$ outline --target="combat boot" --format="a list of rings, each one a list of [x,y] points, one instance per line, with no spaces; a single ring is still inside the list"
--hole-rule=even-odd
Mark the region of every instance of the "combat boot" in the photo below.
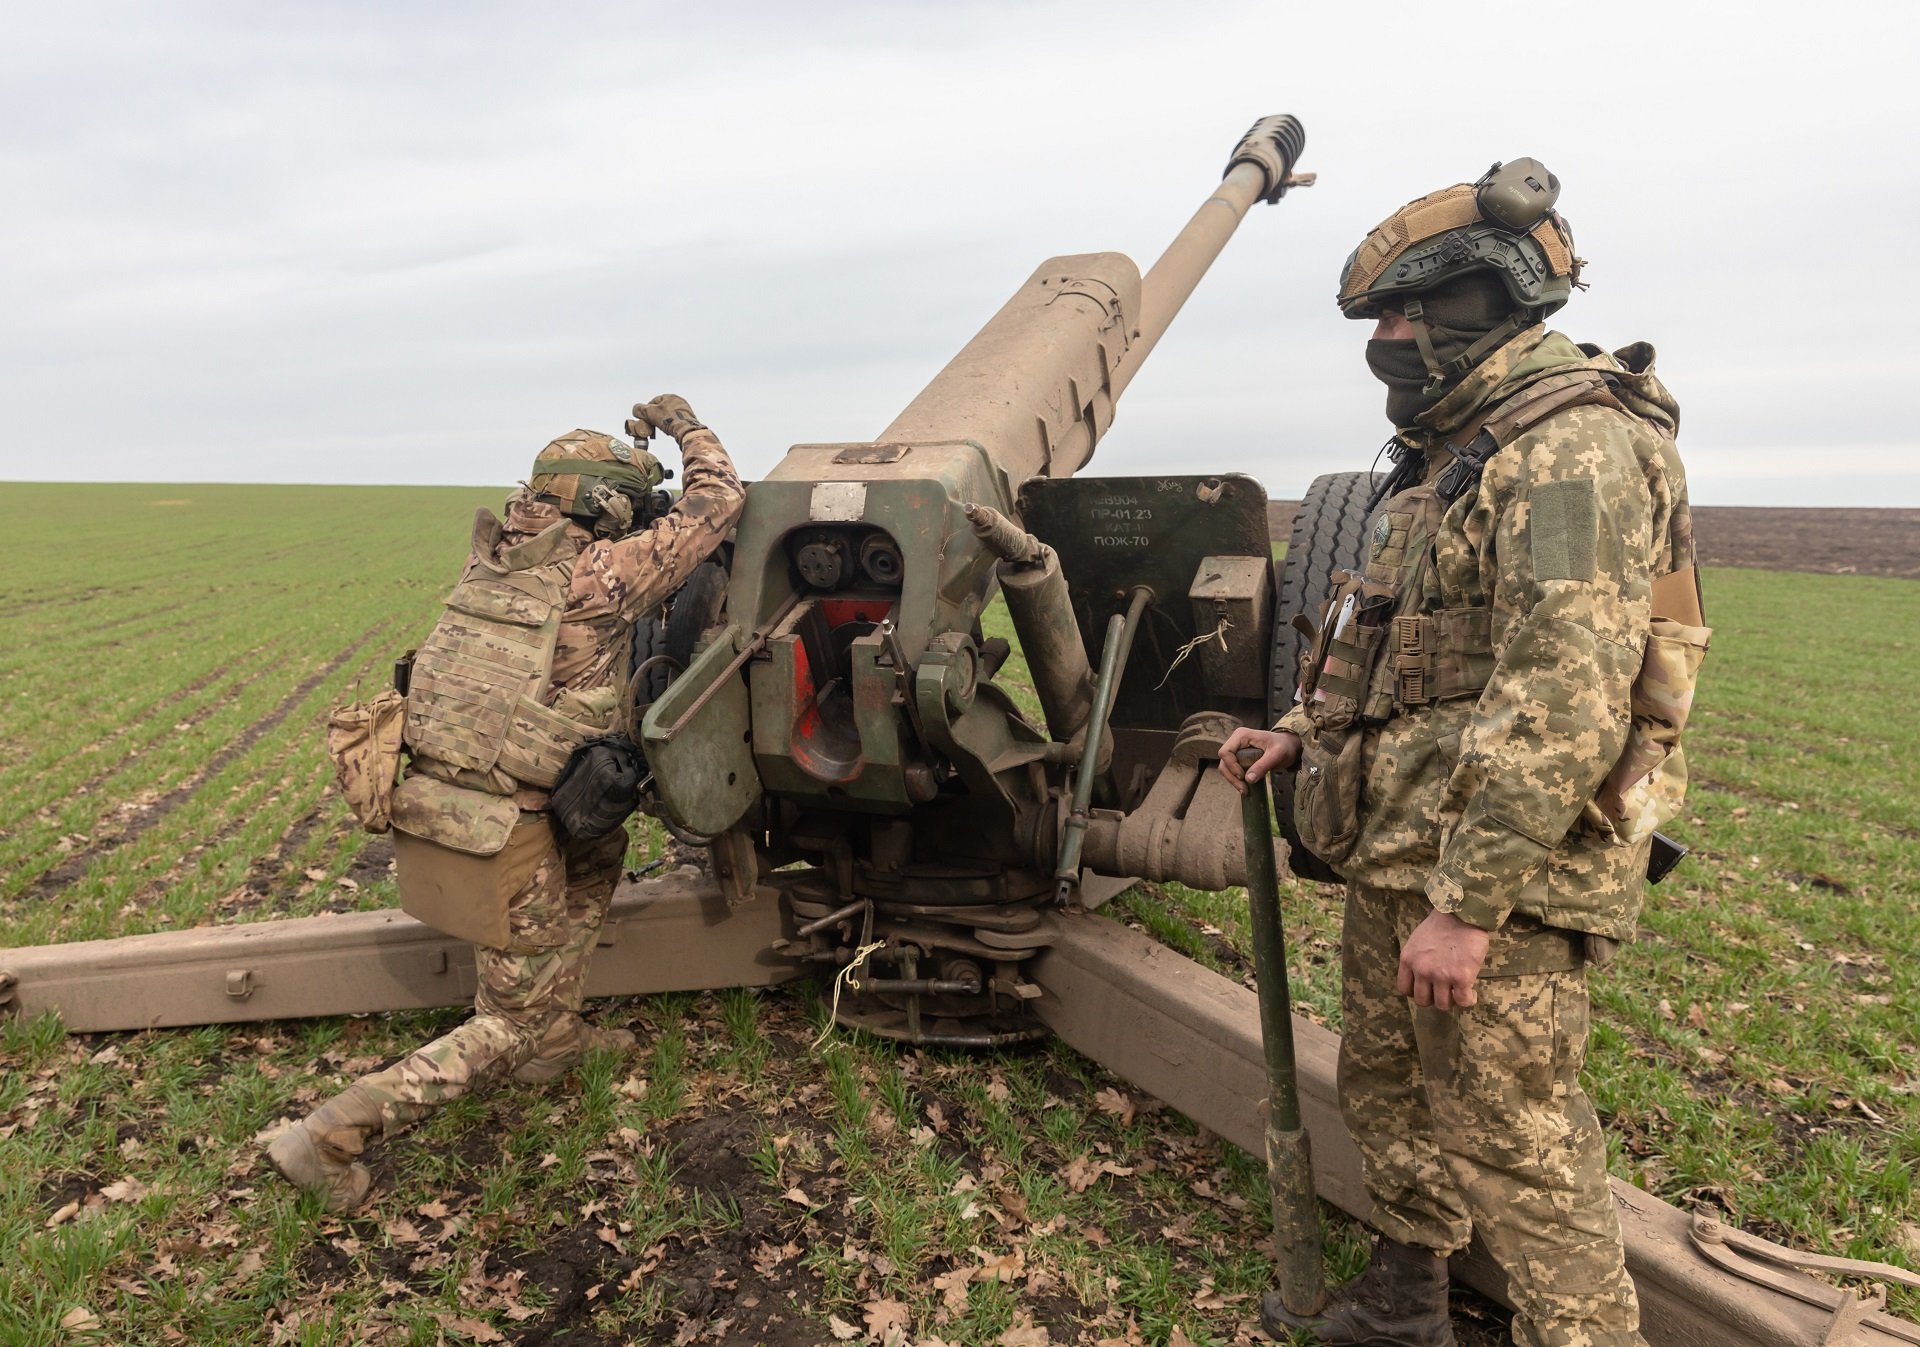
[[[568,1013],[557,1018],[547,1029],[534,1056],[513,1071],[513,1079],[526,1084],[540,1084],[553,1080],[566,1072],[589,1050],[609,1050],[624,1053],[634,1046],[636,1038],[632,1032],[622,1029],[602,1029],[589,1024],[577,1014]]]
[[[321,1194],[325,1211],[342,1214],[357,1207],[365,1198],[371,1186],[370,1172],[357,1160],[369,1136],[383,1130],[380,1104],[357,1083],[279,1136],[267,1148],[268,1157],[278,1172],[296,1188]]]
[[[1326,1308],[1317,1316],[1299,1316],[1286,1311],[1275,1292],[1264,1297],[1261,1308],[1262,1326],[1270,1336],[1286,1342],[1294,1331],[1305,1330],[1326,1347],[1455,1347],[1448,1311],[1448,1273],[1446,1257],[1416,1246],[1399,1243],[1382,1236],[1377,1237],[1370,1261],[1362,1273],[1334,1290]]]

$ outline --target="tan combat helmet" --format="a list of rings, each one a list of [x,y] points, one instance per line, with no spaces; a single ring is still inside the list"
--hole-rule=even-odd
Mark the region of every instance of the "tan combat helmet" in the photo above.
[[[601,432],[575,429],[549,443],[536,459],[527,485],[534,495],[592,530],[599,537],[618,537],[659,514],[655,497],[667,474],[655,455]]]
[[[1409,320],[1435,387],[1461,374],[1520,331],[1564,306],[1585,262],[1576,256],[1570,226],[1553,208],[1560,192],[1559,180],[1536,159],[1525,158],[1495,165],[1476,183],[1460,183],[1410,202],[1377,226],[1348,258],[1341,273],[1337,303],[1347,318],[1377,318],[1383,310],[1398,310]],[[1460,277],[1477,272],[1491,273],[1501,281],[1517,312],[1456,358],[1443,362],[1435,355],[1420,296]]]

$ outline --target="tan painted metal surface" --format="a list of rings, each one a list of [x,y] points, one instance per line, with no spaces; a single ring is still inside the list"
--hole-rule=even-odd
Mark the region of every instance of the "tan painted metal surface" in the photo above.
[[[1132,930],[1097,915],[1050,914],[1052,943],[1036,962],[1032,976],[1044,991],[1034,1009],[1067,1044],[1248,1151],[1262,1153],[1266,1089],[1255,993]],[[1920,1326],[1878,1312],[1856,1315],[1857,1297],[1802,1273],[1781,1271],[1772,1290],[1710,1264],[1693,1246],[1693,1217],[1617,1179],[1613,1184],[1627,1245],[1628,1263],[1642,1299],[1645,1336],[1652,1347],[1905,1347],[1920,1342]],[[1335,1093],[1338,1035],[1296,1017],[1295,1038],[1301,1111],[1313,1148],[1319,1196],[1348,1212],[1364,1217],[1369,1205],[1361,1180],[1358,1155],[1341,1120]],[[1504,1300],[1503,1278],[1478,1250],[1455,1261],[1454,1275],[1495,1299]]]
[[[0,951],[1,1007],[29,1015],[57,1008],[72,1032],[92,1032],[435,1007],[469,1002],[475,987],[471,947],[393,910],[277,921]],[[785,932],[778,891],[770,886],[730,915],[711,879],[686,871],[624,886],[614,900],[591,971],[587,993],[594,996],[780,983],[800,975],[798,967],[773,955],[768,947]]]

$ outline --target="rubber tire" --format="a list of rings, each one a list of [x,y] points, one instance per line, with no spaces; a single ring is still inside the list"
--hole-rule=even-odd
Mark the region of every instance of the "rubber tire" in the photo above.
[[[667,653],[668,623],[650,615],[641,617],[634,622],[631,633],[632,661],[628,668],[637,670],[645,660]],[[674,671],[664,663],[649,670],[643,686],[635,690],[636,706],[648,706],[664,693]]]
[[[664,645],[660,647],[682,671],[691,664],[697,639],[709,628],[719,621],[724,611],[728,580],[727,570],[716,560],[707,560],[696,566],[679,590],[674,594],[665,626]]]
[[[1314,479],[1293,521],[1285,557],[1277,564],[1276,601],[1270,669],[1269,724],[1275,723],[1293,705],[1300,657],[1308,640],[1290,624],[1294,614],[1304,613],[1316,620],[1332,589],[1331,576],[1335,570],[1353,570],[1364,564],[1369,527],[1368,504],[1378,479],[1370,471],[1326,474]],[[1289,846],[1290,866],[1295,876],[1315,882],[1342,883],[1340,875],[1300,844],[1294,824],[1294,774],[1290,772],[1272,776],[1273,802],[1279,829]]]

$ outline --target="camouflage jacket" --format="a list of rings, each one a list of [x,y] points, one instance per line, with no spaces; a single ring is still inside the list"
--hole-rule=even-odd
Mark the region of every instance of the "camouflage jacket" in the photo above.
[[[1491,930],[1517,911],[1554,926],[1630,939],[1642,899],[1648,843],[1620,844],[1592,799],[1621,752],[1629,725],[1629,696],[1648,636],[1650,580],[1693,563],[1684,478],[1672,441],[1635,416],[1605,405],[1566,408],[1533,426],[1488,459],[1478,485],[1444,507],[1430,541],[1381,524],[1372,539],[1376,562],[1385,548],[1429,549],[1418,595],[1408,595],[1400,612],[1490,609],[1491,665],[1479,694],[1408,709],[1365,733],[1358,839],[1340,871],[1352,882],[1426,894],[1434,907]],[[1474,429],[1494,407],[1536,381],[1583,367],[1619,372],[1617,362],[1536,325],[1493,353],[1400,437],[1427,456],[1429,482],[1453,461],[1444,443]],[[1677,425],[1677,409],[1650,378],[1664,423]],[[1280,728],[1302,729],[1302,708],[1295,707]]]
[[[684,491],[670,512],[642,530],[616,541],[594,539],[589,531],[569,520],[566,534],[577,549],[568,599],[559,630],[552,679],[552,688],[585,691],[609,685],[624,672],[625,648],[633,621],[659,607],[684,581],[693,568],[715,551],[739,516],[745,499],[742,484],[717,436],[703,428],[688,434],[682,445]],[[509,498],[502,546],[509,546],[545,531],[565,518],[553,505],[535,500],[524,490]]]

